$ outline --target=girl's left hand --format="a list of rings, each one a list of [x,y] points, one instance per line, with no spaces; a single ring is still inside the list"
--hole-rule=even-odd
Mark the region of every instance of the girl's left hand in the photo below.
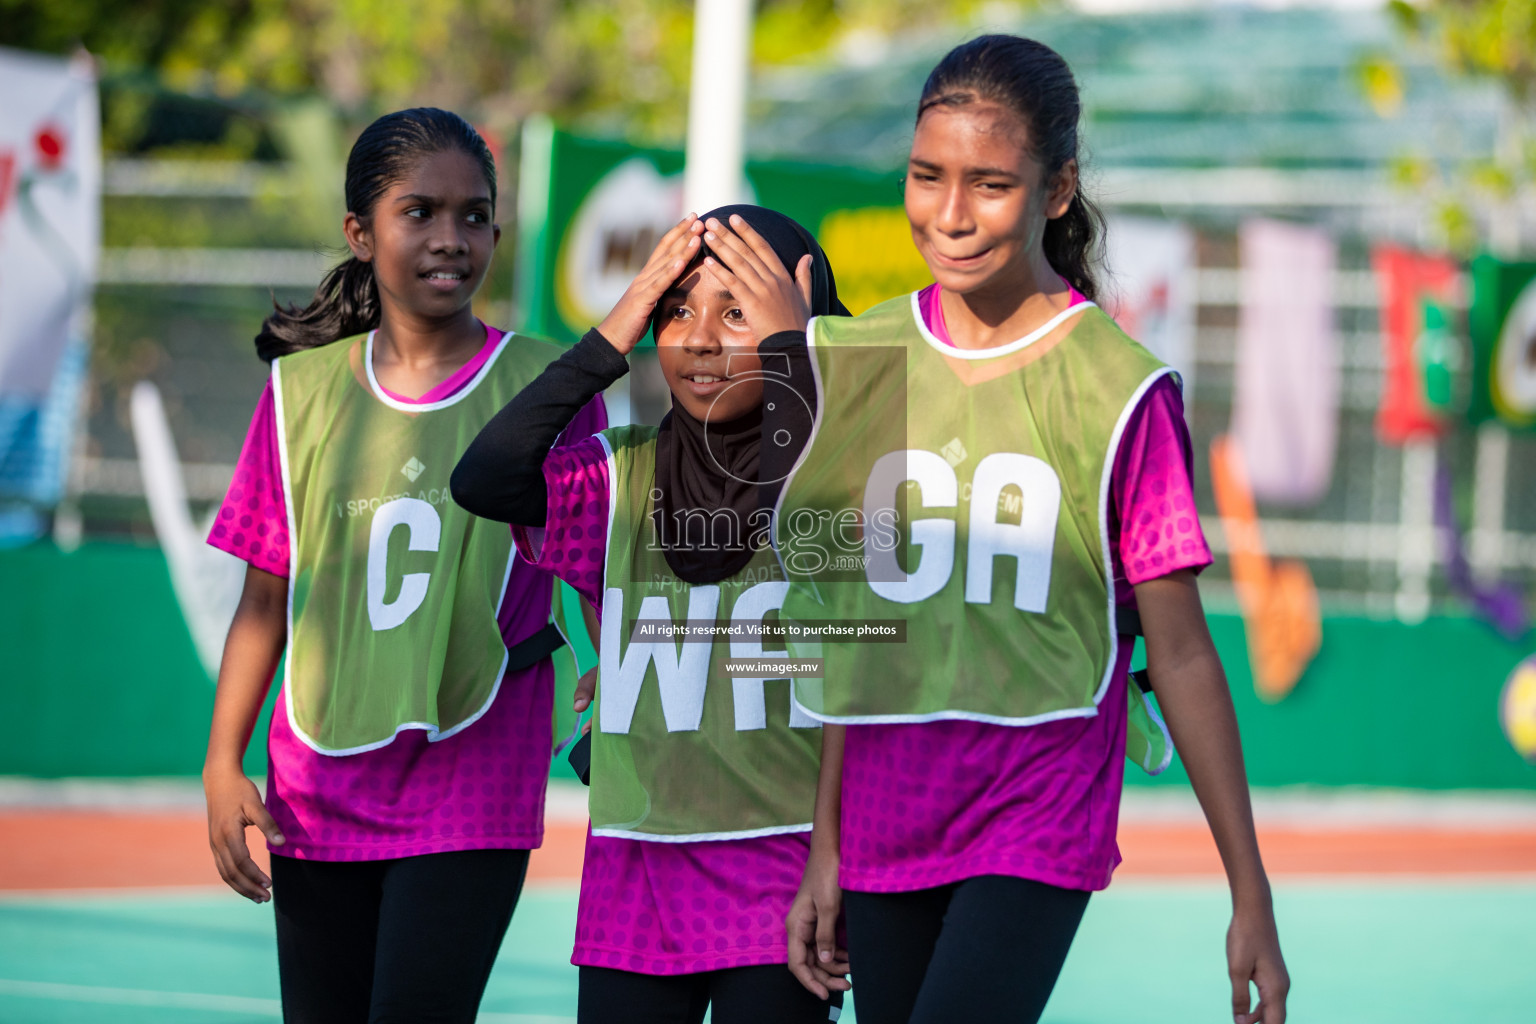
[[[1232,990],[1234,1024],[1284,1024],[1290,980],[1281,952],[1272,908],[1247,910],[1235,910],[1227,936],[1227,953]],[[1250,1010],[1250,980],[1258,988],[1259,1003]]]
[[[812,256],[806,255],[800,260],[792,276],[773,249],[741,216],[732,214],[729,229],[713,217],[706,222],[704,240],[719,258],[706,257],[704,264],[731,293],[758,342],[782,331],[804,331],[810,316]]]

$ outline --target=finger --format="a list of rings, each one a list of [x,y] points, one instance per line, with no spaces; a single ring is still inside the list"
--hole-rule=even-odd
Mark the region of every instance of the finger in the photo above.
[[[276,823],[262,803],[257,802],[248,804],[244,809],[252,824],[256,826],[262,833],[269,847],[284,845],[286,840]]]
[[[270,879],[259,869],[250,855],[245,836],[245,825],[241,823],[226,830],[224,846],[235,874],[252,885],[263,894],[270,885]]]
[[[837,951],[836,934],[836,915],[822,911],[817,915],[815,936],[818,962],[823,965],[829,964],[833,961]]]
[[[1252,1024],[1256,1018],[1250,1013],[1251,1004],[1248,973],[1234,970],[1229,973],[1232,986],[1232,1007],[1235,1024]]]
[[[711,218],[706,225],[707,229],[704,238],[720,259],[739,275],[747,274],[756,279],[766,280],[773,275],[769,266],[738,235],[724,227],[718,220]]]
[[[851,989],[851,982],[840,975],[847,974],[846,970],[839,972],[831,972],[823,965],[811,962],[808,966],[814,981],[823,988],[835,991],[847,991]]]
[[[264,899],[271,887],[271,880],[254,861],[243,841],[238,852],[232,849],[230,853],[235,871],[240,878]]]
[[[776,274],[782,272],[785,276],[789,276],[789,272],[775,250],[751,225],[747,220],[737,213],[730,216],[730,226],[740,237],[770,272]]]
[[[808,254],[801,258],[796,269],[795,278],[805,302],[807,309],[811,308],[813,301],[813,277],[812,272],[814,261],[812,255]]]
[[[582,675],[577,681],[574,692],[574,708],[578,713],[584,711],[591,703],[595,692],[597,669],[592,669]]]
[[[789,969],[802,986],[822,1000],[827,1000],[831,994],[825,985],[818,982],[810,965],[802,960],[797,961],[792,947],[790,955]]]
[[[1270,983],[1262,979],[1256,983],[1259,991],[1259,1003],[1255,1010],[1255,1018],[1266,1024],[1284,1024],[1287,1016],[1288,979],[1283,978],[1277,982]]]
[[[215,860],[220,876],[225,883],[242,896],[255,902],[263,902],[267,895],[266,890],[246,878],[238,868],[234,858],[229,850],[219,845],[214,845]]]

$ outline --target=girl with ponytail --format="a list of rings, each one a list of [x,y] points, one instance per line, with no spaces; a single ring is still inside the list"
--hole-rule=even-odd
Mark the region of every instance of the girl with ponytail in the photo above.
[[[791,621],[900,622],[902,643],[820,643],[821,676],[796,681],[796,703],[825,726],[811,855],[788,921],[791,970],[816,994],[838,987],[851,967],[861,1024],[1040,1019],[1092,891],[1105,888],[1119,859],[1115,835],[1125,759],[1154,774],[1171,762],[1172,742],[1141,684],[1127,679],[1131,652],[1144,624],[1150,679],[1226,865],[1235,908],[1226,943],[1235,1024],[1284,1024],[1288,981],[1255,834],[1233,707],[1202,611],[1194,576],[1211,560],[1193,503],[1189,438],[1176,374],[1120,331],[1094,304],[1101,219],[1079,185],[1079,93],[1068,65],[1050,48],[1028,39],[992,34],[955,48],[935,67],[922,92],[904,191],[913,238],[936,283],[849,319],[814,319],[791,388],[818,401],[812,437],[779,502],[775,540],[792,585],[780,615]],[[848,522],[861,524],[853,560],[815,557],[845,548]],[[846,912],[847,962],[836,937],[840,912]]]
[[[488,419],[560,353],[554,345],[488,327],[470,307],[498,242],[495,163],[481,135],[454,113],[425,107],[385,115],[362,132],[347,160],[345,232],[351,256],[325,277],[308,307],[274,310],[255,342],[272,371],[209,542],[248,562],[243,593],[225,646],[203,776],[214,860],[226,883],[256,903],[274,900],[284,1017],[288,1022],[472,1021],[521,888],[530,850],[540,844],[551,741],[555,649],[563,642],[551,623],[553,580],[519,556],[507,527],[471,516],[451,501],[448,478],[459,455]],[[242,772],[242,756],[274,672],[287,655],[269,733],[266,799]],[[607,425],[596,398],[566,428],[574,441]],[[252,825],[265,835],[270,875],[252,858],[244,837]]]

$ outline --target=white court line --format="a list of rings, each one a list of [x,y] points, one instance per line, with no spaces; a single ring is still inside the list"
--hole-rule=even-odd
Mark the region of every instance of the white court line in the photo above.
[[[168,1007],[250,1014],[281,1018],[281,1002],[275,999],[195,993],[173,992],[0,979],[0,994],[52,1000],[122,1005]]]
[[[281,1002],[275,999],[196,993],[186,993],[0,979],[0,995],[6,995],[60,1001],[81,1002],[125,1006],[148,1006],[249,1014],[275,1018],[282,1017]],[[478,1024],[573,1024],[575,1017],[505,1013],[480,1013],[477,1018]]]

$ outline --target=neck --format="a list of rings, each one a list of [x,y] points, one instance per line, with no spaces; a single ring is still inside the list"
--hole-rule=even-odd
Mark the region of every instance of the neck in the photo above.
[[[952,341],[960,349],[985,349],[1008,344],[1026,335],[1072,304],[1070,287],[1040,255],[1005,279],[990,281],[973,290],[962,293],[944,289],[940,295],[946,326]]]
[[[448,317],[440,319],[422,317],[395,309],[387,301],[382,311],[381,322],[374,336],[374,363],[387,363],[413,370],[426,370],[448,364],[459,366],[478,351],[485,341],[484,329],[468,305]]]

